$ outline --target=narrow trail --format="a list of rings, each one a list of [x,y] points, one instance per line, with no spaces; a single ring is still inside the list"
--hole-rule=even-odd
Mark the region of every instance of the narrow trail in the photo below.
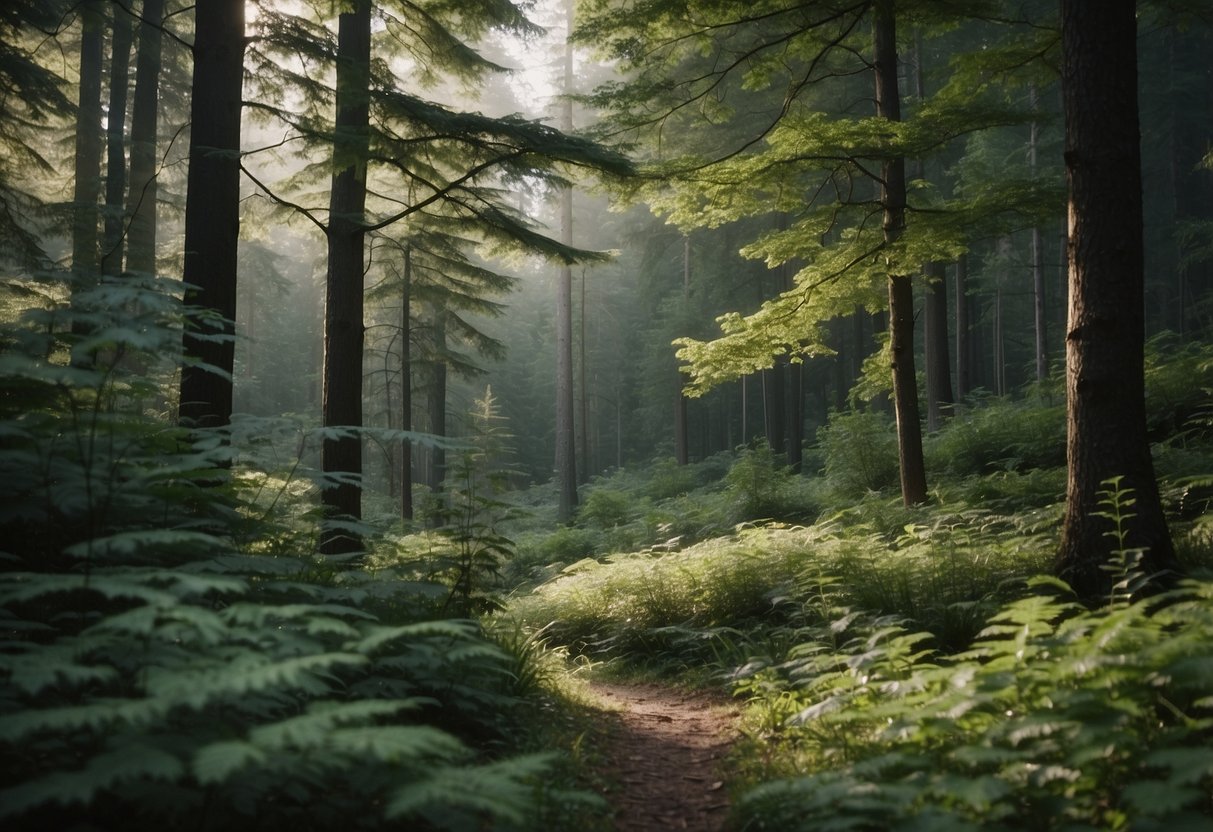
[[[727,788],[717,769],[735,737],[736,710],[727,701],[700,693],[680,691],[656,685],[628,685],[593,683],[590,689],[613,710],[618,723],[606,742],[607,777],[621,784],[620,792],[607,795],[614,807],[617,832],[665,832],[669,830],[688,830],[692,832],[718,832],[723,828],[728,808]]]

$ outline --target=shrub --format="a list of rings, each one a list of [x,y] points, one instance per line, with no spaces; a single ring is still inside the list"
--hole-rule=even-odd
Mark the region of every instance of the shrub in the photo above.
[[[825,457],[825,475],[830,485],[841,496],[858,497],[869,491],[878,491],[898,484],[899,473],[896,431],[887,415],[870,412],[832,413],[827,425],[818,431],[818,440]]]

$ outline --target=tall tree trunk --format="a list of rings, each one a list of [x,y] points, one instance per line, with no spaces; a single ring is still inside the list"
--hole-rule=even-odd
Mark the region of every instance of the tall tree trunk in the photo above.
[[[121,274],[123,266],[123,212],[126,183],[126,123],[130,56],[133,39],[133,18],[121,5],[113,4],[109,102],[106,128],[107,152],[104,228],[101,256],[101,272],[107,275]]]
[[[130,177],[126,211],[128,217],[126,270],[135,274],[151,275],[156,273],[157,208],[158,189],[157,178],[157,127],[159,104],[159,89],[163,35],[161,29],[164,13],[164,0],[143,0],[136,65],[135,88],[131,120]],[[205,18],[215,12],[210,7],[196,12]],[[211,127],[203,125],[204,134]]]
[[[74,166],[75,175],[72,220],[72,257],[73,291],[85,291],[95,285],[97,277],[99,200],[101,187],[102,121],[101,90],[103,51],[104,5],[96,0],[88,0],[79,7],[82,26]],[[90,328],[83,320],[74,319],[72,329],[77,334],[87,333]],[[87,310],[74,305],[80,313],[86,314]]]
[[[773,367],[762,371],[764,399],[763,397],[765,429],[768,446],[773,454],[786,454],[786,430],[785,375],[786,359],[781,356],[776,361]]]
[[[674,406],[674,434],[675,460],[678,465],[687,465],[689,460],[688,413],[688,399],[679,389],[676,395]]]
[[[675,365],[674,374],[675,393],[674,428],[675,459],[678,465],[687,465],[689,461],[689,425],[688,402],[683,390],[682,374]],[[691,272],[691,247],[689,235],[684,235],[683,242],[682,306],[685,314],[689,307]]]
[[[411,295],[412,271],[411,248],[407,246],[404,252],[401,327],[400,368],[401,399],[400,412],[401,430],[407,432],[412,430],[412,371],[411,348]],[[414,517],[413,483],[412,478],[412,444],[406,437],[401,443],[400,473],[401,487],[401,516],[404,521],[411,521]]]
[[[1058,566],[1061,573],[1081,595],[1093,598],[1107,593],[1115,577],[1100,568],[1118,546],[1144,549],[1144,566],[1149,571],[1177,569],[1178,565],[1161,506],[1147,437],[1144,398],[1144,270],[1140,143],[1137,102],[1136,5],[1132,0],[1110,0],[1096,5],[1085,0],[1062,0],[1063,83],[1070,227],[1070,301],[1067,334],[1067,496]],[[1107,480],[1122,476],[1121,487],[1133,490],[1133,502],[1125,541],[1110,539],[1111,522],[1101,515]]]
[[[934,262],[926,264],[924,271],[927,283],[925,311],[925,354],[928,408],[928,430],[935,431],[941,427],[944,419],[951,414],[954,402],[951,380],[951,365],[948,347],[948,305],[946,273],[943,263]]]
[[[237,254],[239,231],[239,161],[244,49],[244,0],[225,0],[199,5],[196,14],[191,114],[192,125],[185,219],[184,261],[185,303],[217,318],[218,322],[190,313],[182,342],[186,358],[181,377],[179,418],[182,424],[202,429],[229,425],[232,409],[232,374],[234,366],[234,322],[236,314]]]
[[[963,399],[973,391],[972,374],[972,350],[970,326],[970,305],[968,295],[968,254],[961,254],[955,264],[955,308],[956,330],[956,368],[957,396]]]
[[[556,304],[556,435],[555,464],[558,487],[558,519],[562,522],[569,521],[578,502],[575,451],[574,393],[572,349],[572,271],[570,265],[564,264],[561,268],[557,281]],[[561,189],[560,199],[561,217],[561,243],[573,245],[573,197],[571,187]],[[564,58],[564,92],[571,93],[573,81],[573,49],[571,40],[566,38]],[[572,99],[566,97],[562,103],[560,128],[566,133],[572,132]],[[568,29],[571,34],[573,19],[573,0],[566,0]]]
[[[432,308],[431,320],[433,357],[430,367],[430,381],[427,399],[427,411],[430,434],[440,437],[447,437],[447,412],[446,405],[448,374],[446,350],[446,330],[445,309],[436,303]],[[429,463],[426,469],[426,484],[433,496],[442,493],[445,477],[445,450],[438,445],[429,449]]]
[[[953,403],[950,364],[948,352],[948,310],[946,272],[942,262],[928,262],[923,268],[926,290],[924,313],[924,359],[927,388],[927,427],[932,433],[940,428],[945,417],[951,413]],[[916,28],[914,34],[914,85],[918,106],[922,107],[926,98],[923,66],[924,62],[921,30]],[[927,167],[921,156],[917,161],[918,177],[925,180]]]
[[[579,389],[579,412],[580,430],[579,434],[581,465],[579,471],[579,481],[586,484],[589,480],[589,472],[591,468],[590,445],[589,392],[589,376],[587,371],[586,294],[587,273],[584,267],[581,272],[579,319],[579,374],[581,383]]]
[[[1048,377],[1048,352],[1043,240],[1043,235],[1039,225],[1034,225],[1031,230],[1031,265],[1033,281],[1036,380],[1043,383]],[[1036,177],[1039,136],[1039,121],[1033,120],[1030,125],[1029,148],[1029,166],[1032,177]],[[1034,112],[1038,109],[1038,97],[1036,88],[1034,84],[1030,88],[1030,104]]]
[[[913,296],[910,275],[890,273],[888,283],[890,340],[895,415],[897,424],[901,489],[904,503],[909,506],[925,502],[927,495],[914,359]],[[892,121],[900,121],[900,99],[898,85],[895,12],[892,0],[877,0],[874,19],[876,109],[878,117]],[[885,241],[895,243],[904,231],[906,203],[904,156],[884,160],[882,164],[881,200]]]
[[[788,467],[793,473],[801,473],[803,454],[804,392],[803,378],[804,364],[800,362],[787,362],[787,379],[786,402],[787,408],[785,454]]]
[[[333,155],[336,171],[332,179],[328,233],[328,263],[326,287],[323,382],[323,424],[327,427],[344,427],[355,433],[337,438],[326,438],[322,447],[322,468],[326,475],[339,477],[339,483],[329,482],[321,497],[331,516],[361,519],[362,440],[356,431],[362,427],[362,390],[364,327],[364,217],[369,129],[369,82],[372,0],[355,0],[350,11],[339,14],[336,90],[336,117]],[[331,528],[322,535],[321,552],[327,554],[343,554],[362,548],[357,534]]]

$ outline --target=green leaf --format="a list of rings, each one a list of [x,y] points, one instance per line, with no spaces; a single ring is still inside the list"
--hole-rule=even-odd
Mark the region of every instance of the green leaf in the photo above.
[[[195,753],[192,768],[195,777],[201,785],[213,785],[227,780],[233,775],[250,766],[260,765],[266,761],[268,755],[254,743],[241,740],[232,740],[213,743],[202,747]]]

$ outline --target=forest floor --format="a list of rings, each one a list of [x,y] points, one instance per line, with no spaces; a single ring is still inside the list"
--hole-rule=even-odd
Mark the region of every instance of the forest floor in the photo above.
[[[617,832],[665,832],[669,830],[688,830],[692,832],[720,832],[728,813],[728,790],[719,773],[719,765],[736,736],[737,709],[724,699],[699,692],[689,692],[651,684],[591,683],[591,691],[608,706],[608,715],[615,723],[609,731],[603,751],[606,762],[602,775],[610,783],[618,784],[618,790],[606,796],[614,808]]]

